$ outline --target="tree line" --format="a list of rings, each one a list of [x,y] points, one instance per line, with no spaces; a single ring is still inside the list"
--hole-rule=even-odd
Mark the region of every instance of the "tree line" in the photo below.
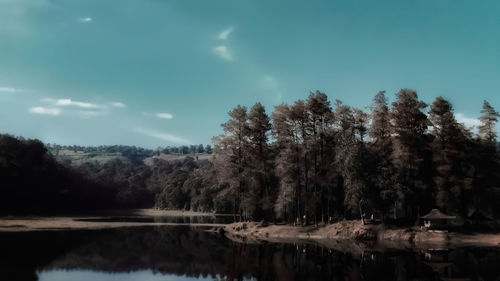
[[[209,144],[208,143],[205,147],[202,143],[198,145],[192,145],[186,146],[188,145],[176,146],[168,146],[164,148],[159,148],[158,151],[160,151],[165,154],[179,154],[186,155],[190,154],[193,155],[205,153],[208,154],[212,154],[213,150],[211,145]]]
[[[435,206],[445,212],[466,218],[474,211],[497,217],[499,213],[500,186],[496,126],[500,114],[485,100],[479,120],[482,124],[475,128],[469,128],[456,120],[452,103],[440,96],[430,105],[420,100],[416,91],[403,89],[396,94],[395,101],[390,105],[384,91],[377,93],[368,112],[347,105],[338,100],[331,104],[326,94],[319,91],[312,92],[307,99],[276,106],[271,114],[267,114],[263,105],[258,102],[249,109],[244,106],[238,106],[229,112],[229,120],[222,125],[224,133],[214,139],[214,165],[218,182],[223,193],[231,198],[233,211],[245,219],[281,219],[289,222],[306,220],[315,222],[358,217],[362,215],[374,215],[386,221],[393,220],[413,221]]]
[[[236,214],[242,219],[323,222],[347,218],[358,218],[362,214],[379,217],[385,221],[412,221],[436,207],[447,213],[466,218],[479,211],[486,216],[498,218],[500,211],[500,171],[496,130],[499,114],[488,102],[484,101],[478,128],[468,128],[455,119],[452,103],[439,96],[430,105],[420,100],[415,91],[404,89],[396,93],[395,101],[390,104],[384,92],[377,93],[368,111],[349,106],[337,100],[332,104],[325,93],[317,91],[310,94],[307,99],[276,106],[269,115],[262,104],[257,103],[250,108],[238,106],[229,112],[229,120],[222,125],[225,133],[214,138],[213,155],[207,160],[189,156],[193,153],[212,153],[212,147],[199,145],[163,148],[162,153],[182,154],[186,157],[167,160],[158,156],[158,151],[126,146],[75,147],[46,145],[37,140],[28,140],[0,134],[0,212],[61,212],[96,209],[150,207]],[[58,158],[56,153],[63,149],[96,153],[121,153],[121,157],[117,157],[105,162],[87,161],[70,164]]]
[[[213,150],[210,144],[205,145],[201,144],[197,145],[167,146],[163,148],[159,146],[156,150],[133,146],[121,145],[111,145],[91,146],[69,145],[47,144],[46,147],[50,153],[57,157],[60,153],[62,151],[66,150],[74,152],[81,152],[89,154],[92,156],[96,156],[104,154],[119,154],[122,156],[130,158],[144,159],[149,157],[158,156],[162,153],[165,154],[177,154],[186,155],[190,154],[194,155],[203,153],[212,154]]]
[[[10,135],[0,134],[0,214],[11,214],[28,213],[32,214],[47,213],[85,212],[94,210],[118,208],[148,208],[155,207],[165,209],[191,209],[199,211],[231,212],[225,198],[216,196],[218,186],[214,180],[212,164],[207,160],[197,160],[189,156],[176,160],[166,160],[159,158],[144,158],[149,155],[148,150],[140,148],[121,146],[81,147],[68,147],[53,145],[44,145],[41,141],[14,137]],[[116,157],[104,162],[88,161],[72,163],[54,155],[55,151],[68,148],[89,153],[120,153],[122,157]]]

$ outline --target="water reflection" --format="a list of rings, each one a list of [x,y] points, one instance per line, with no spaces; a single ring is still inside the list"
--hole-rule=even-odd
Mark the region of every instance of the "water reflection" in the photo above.
[[[483,248],[441,249],[419,250],[355,247],[350,244],[332,249],[314,244],[249,244],[234,242],[222,236],[187,227],[142,227],[104,230],[15,233],[0,233],[0,280],[7,280],[190,280],[194,279],[207,280],[454,280],[500,280],[500,250]]]
[[[214,280],[211,278],[205,278],[201,279],[193,277],[171,275],[173,274],[166,275],[155,273],[150,270],[145,270],[123,273],[119,273],[99,272],[88,270],[51,270],[47,271],[38,272],[39,281],[69,281],[67,280],[76,281],[101,280],[112,281],[166,281],[164,280],[173,281],[204,280]]]

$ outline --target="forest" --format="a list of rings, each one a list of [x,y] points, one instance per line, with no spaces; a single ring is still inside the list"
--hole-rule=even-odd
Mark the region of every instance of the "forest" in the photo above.
[[[332,106],[326,94],[319,91],[311,93],[306,100],[299,100],[291,105],[283,104],[276,106],[269,116],[259,102],[249,109],[241,105],[229,112],[230,119],[223,124],[224,134],[215,138],[215,156],[214,165],[220,183],[224,184],[224,190],[233,200],[233,209],[244,219],[277,218],[290,222],[300,220],[323,222],[347,218],[359,218],[360,214],[373,215],[384,221],[404,221],[415,222],[418,217],[436,207],[447,213],[465,218],[476,212],[490,218],[499,216],[500,195],[498,149],[496,129],[499,113],[485,100],[479,120],[482,124],[475,128],[468,128],[456,120],[451,102],[441,97],[436,98],[430,105],[420,100],[416,91],[403,89],[396,94],[395,101],[390,105],[384,92],[379,92],[374,98],[368,112],[346,105],[337,99]]]
[[[210,211],[229,212],[229,208],[223,209],[225,204],[213,199],[212,192],[209,187],[200,192],[200,180],[208,179],[209,173],[202,178],[197,170],[213,165],[207,160],[196,160],[197,155],[191,154],[180,159],[168,160],[153,157],[157,152],[136,147],[120,146],[89,147],[46,145],[37,140],[28,140],[3,134],[0,138],[0,176],[2,180],[0,187],[0,214],[11,214],[66,213],[70,212],[77,213],[103,209],[122,208],[148,208],[156,206],[166,209],[194,209],[202,211]],[[64,150],[86,155],[83,161],[70,161],[58,153]],[[102,160],[104,154],[106,160]]]
[[[153,150],[122,146],[105,146],[91,148],[72,146],[45,145],[39,141],[0,135],[0,175],[2,179],[0,206],[0,213],[33,212],[61,212],[115,208],[153,207],[163,209],[186,209],[205,212],[234,213],[242,220],[260,220],[294,222],[323,222],[357,218],[362,214],[375,216],[386,222],[413,221],[433,208],[464,218],[479,212],[488,218],[498,218],[500,197],[500,180],[496,126],[500,114],[485,100],[481,112],[479,127],[470,128],[456,120],[451,102],[440,96],[430,104],[420,100],[416,91],[403,89],[396,94],[394,102],[390,103],[384,91],[378,93],[367,110],[355,108],[336,100],[332,103],[324,92],[314,91],[305,99],[289,104],[277,105],[269,115],[262,104],[257,103],[250,108],[238,106],[229,112],[229,120],[222,125],[224,133],[213,138],[214,147],[201,145],[160,148]],[[88,161],[69,163],[58,156],[61,150],[82,151],[86,153],[119,155],[106,161]],[[184,157],[172,159],[164,155],[180,154]],[[198,159],[198,155],[206,155],[211,157]]]

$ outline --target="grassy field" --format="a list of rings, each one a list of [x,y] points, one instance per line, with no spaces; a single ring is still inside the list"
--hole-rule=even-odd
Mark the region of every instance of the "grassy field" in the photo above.
[[[198,154],[194,155],[194,156],[190,154],[188,155],[168,154],[163,154],[163,153],[158,156],[154,156],[151,158],[157,158],[165,160],[180,160],[184,159],[189,156],[194,158],[198,157],[197,161],[198,160],[211,160],[213,156],[212,154],[205,154],[207,153]]]
[[[124,160],[127,158],[118,153],[96,153],[94,152],[86,153],[82,151],[60,150],[55,156],[58,161],[62,162],[71,161],[71,165],[76,166],[80,165],[87,162],[97,162],[102,164],[115,159],[120,159]],[[158,156],[149,157],[144,160],[145,164],[151,163],[151,159],[156,158],[169,161],[179,160],[183,160],[187,157],[192,157],[198,160],[209,160],[210,162],[214,155],[205,153],[193,155],[189,154],[181,155],[183,154],[164,154],[162,153]]]
[[[104,154],[104,153],[99,154],[93,153],[86,153],[82,151],[61,150],[55,156],[58,161],[64,162],[70,160],[72,165],[78,165],[82,164],[86,162],[93,161],[100,163],[104,163],[117,158],[125,158],[119,153],[108,153]]]

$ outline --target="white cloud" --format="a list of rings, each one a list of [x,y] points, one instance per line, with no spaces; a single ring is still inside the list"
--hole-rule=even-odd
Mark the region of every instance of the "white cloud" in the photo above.
[[[274,80],[275,79],[271,76],[267,76],[263,79],[265,79],[265,81],[269,82],[273,82]]]
[[[227,47],[223,45],[222,45],[214,48],[214,53],[223,59],[224,59],[228,61],[232,61],[233,59],[233,58]]]
[[[92,18],[88,17],[84,17],[86,18],[79,18],[78,20],[81,22],[86,23],[90,23],[92,20]]]
[[[173,117],[173,115],[169,113],[157,113],[156,116],[157,118],[166,119],[172,119]]]
[[[220,33],[219,32],[218,39],[222,40],[226,40],[233,31],[235,29],[232,27],[230,27],[226,29]]]
[[[456,113],[455,115],[458,122],[461,123],[465,124],[468,127],[476,127],[480,125],[481,124],[479,120],[476,118],[472,118],[468,117],[461,113]]]
[[[0,87],[0,92],[13,93],[17,92],[21,92],[21,90],[19,89],[14,88],[10,87]]]
[[[114,107],[120,108],[124,108],[126,105],[120,102],[114,102],[110,104]]]
[[[41,100],[41,101],[49,106],[45,107],[41,106],[30,109],[30,111],[34,113],[45,114],[59,115],[63,113],[70,116],[77,116],[81,117],[86,118],[105,115],[110,113],[111,107],[125,107],[125,104],[119,102],[115,102],[103,104],[96,104],[87,102],[79,101],[75,101],[71,99],[65,98],[61,99],[45,98]],[[69,108],[63,112],[61,108]]]
[[[190,144],[190,142],[184,138],[169,134],[165,133],[163,133],[152,130],[140,128],[136,128],[132,131],[142,134],[155,138],[165,141],[180,144]]]
[[[55,116],[60,115],[61,111],[59,108],[51,108],[43,107],[37,106],[39,107],[31,107],[29,110],[29,112],[36,114],[46,115],[50,115]]]
[[[74,101],[70,99],[53,99],[47,98],[42,100],[44,102],[52,104],[54,106],[72,106],[82,108],[103,108],[104,106],[102,105],[94,104],[86,102],[76,101]]]

